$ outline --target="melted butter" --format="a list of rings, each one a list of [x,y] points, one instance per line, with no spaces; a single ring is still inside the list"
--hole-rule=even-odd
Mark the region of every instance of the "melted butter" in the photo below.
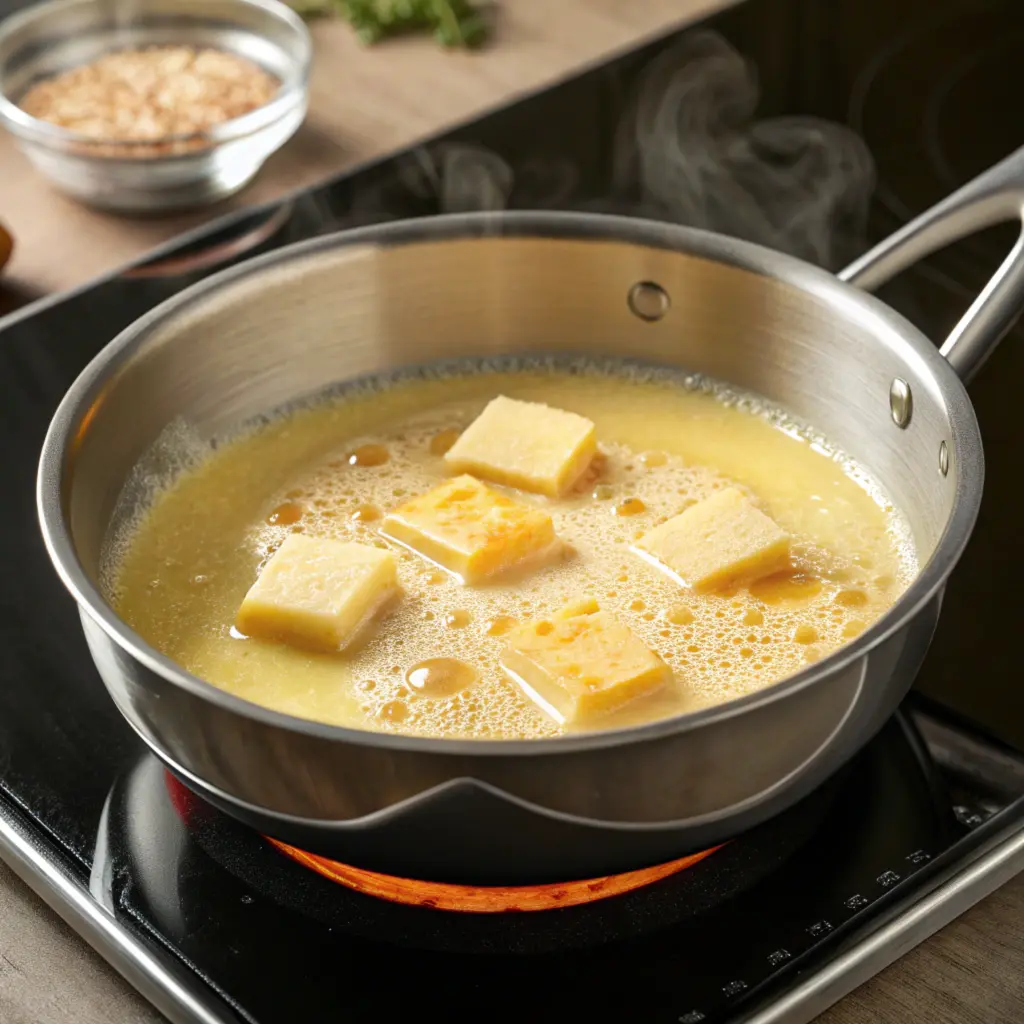
[[[634,516],[642,514],[647,510],[645,504],[641,499],[634,497],[624,499],[613,508],[616,516]]]
[[[276,507],[267,518],[267,523],[271,525],[291,525],[298,522],[302,518],[303,512],[303,507],[299,504],[293,501],[289,501],[281,504]]]
[[[386,446],[379,444],[366,444],[360,446],[350,453],[347,460],[350,465],[356,467],[376,467],[384,464],[390,459],[390,454]]]
[[[301,717],[354,727],[457,737],[535,737],[564,732],[505,678],[498,663],[509,625],[551,615],[571,601],[591,596],[632,628],[674,670],[672,684],[608,716],[607,726],[629,724],[729,701],[791,674],[857,635],[892,605],[916,570],[913,552],[899,542],[892,514],[830,455],[759,416],[673,384],[623,375],[523,371],[411,380],[299,411],[224,446],[159,497],[113,563],[112,597],[120,615],[147,640],[189,670],[250,701]],[[231,637],[231,624],[242,598],[265,562],[291,530],[384,546],[378,516],[448,476],[442,451],[497,393],[571,410],[595,420],[602,450],[599,484],[589,479],[562,501],[514,492],[515,498],[547,509],[572,557],[478,587],[466,587],[409,552],[394,548],[404,596],[359,649],[345,656],[313,654],[258,640]],[[627,551],[637,535],[732,482],[751,489],[763,506],[794,538],[793,571],[729,594],[694,595]],[[409,674],[435,660],[464,665],[474,682],[428,700],[415,698]],[[301,498],[301,521],[275,514]],[[637,502],[635,515],[608,515],[626,502]]]
[[[442,456],[446,454],[453,446],[460,436],[461,431],[454,428],[450,428],[442,431],[431,438],[429,444],[429,449],[432,454]]]
[[[442,657],[424,660],[413,665],[405,674],[405,682],[410,692],[417,696],[436,699],[450,697],[470,688],[479,678],[478,672],[472,665],[458,659]]]
[[[778,605],[788,603],[808,603],[821,593],[823,585],[821,580],[802,572],[788,571],[772,575],[756,581],[749,588],[752,597],[769,605]]]
[[[377,506],[370,504],[364,504],[357,507],[351,514],[351,518],[355,521],[363,523],[373,522],[381,518],[381,514],[380,510]]]

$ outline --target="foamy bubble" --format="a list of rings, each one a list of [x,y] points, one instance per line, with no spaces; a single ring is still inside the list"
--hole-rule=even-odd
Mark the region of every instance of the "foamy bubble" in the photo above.
[[[860,565],[799,538],[794,551],[799,568],[822,583],[819,590],[796,599],[761,600],[744,590],[724,595],[692,595],[651,565],[626,553],[640,534],[734,481],[669,452],[604,440],[602,476],[582,493],[557,502],[513,491],[514,498],[545,508],[552,515],[558,535],[572,547],[575,556],[534,571],[470,588],[381,537],[379,516],[407,498],[434,487],[448,474],[441,453],[481,404],[474,402],[404,412],[384,432],[339,438],[336,450],[321,452],[312,465],[290,477],[269,499],[244,536],[244,549],[262,566],[290,531],[389,547],[396,553],[403,598],[364,646],[338,663],[338,675],[358,691],[359,727],[455,737],[540,736],[557,734],[561,728],[526,699],[504,673],[499,660],[507,638],[491,624],[549,616],[573,598],[591,597],[626,624],[674,669],[674,690],[651,707],[653,718],[683,708],[715,705],[750,692],[805,667],[812,642],[815,655],[835,649],[889,608],[913,567],[909,548],[895,544],[900,528],[892,523],[888,534],[871,523],[850,525],[847,549],[860,555]],[[644,366],[578,363],[572,373],[641,385],[665,383],[710,395],[721,404],[761,417],[788,434],[807,440],[812,435],[785,414],[713,381]],[[457,659],[477,668],[478,679],[469,692],[431,700],[411,700],[403,681],[407,666],[439,657]],[[337,398],[382,394],[408,374],[348,384]],[[495,360],[478,363],[477,372],[524,368],[566,371],[565,362]],[[468,370],[461,363],[415,371],[425,381]],[[182,447],[192,455],[179,469],[194,466],[198,448],[193,442]],[[834,460],[847,473],[848,460],[835,453]],[[306,414],[300,410],[289,423],[294,429]],[[126,551],[123,533],[116,556]],[[254,646],[248,660],[263,656]],[[231,458],[230,445],[217,457]]]

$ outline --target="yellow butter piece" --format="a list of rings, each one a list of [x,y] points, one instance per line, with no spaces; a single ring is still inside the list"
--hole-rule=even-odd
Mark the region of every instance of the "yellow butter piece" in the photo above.
[[[696,589],[707,590],[744,579],[751,579],[781,570],[789,563],[790,538],[773,520],[762,512],[738,488],[728,488],[716,493],[648,532],[638,541],[633,550],[646,559],[667,570],[685,585]]]
[[[466,583],[475,583],[526,560],[538,559],[558,548],[552,518],[542,511],[509,498],[466,474],[448,481],[392,511],[383,520],[381,533],[460,577]]]
[[[450,467],[457,472],[471,473],[486,480],[557,498],[570,489],[588,467],[596,452],[596,431],[591,421],[574,413],[537,403],[525,402],[501,396],[491,401],[480,415],[462,434],[444,457]]]
[[[658,689],[668,681],[671,674],[668,666],[627,627],[591,601],[578,603],[546,619],[528,623],[508,633],[508,646],[502,656],[502,665],[528,696],[553,717],[568,724],[583,724],[638,697]]]
[[[589,614],[596,612],[600,610],[598,602],[594,599],[589,597],[576,600],[571,602],[555,613],[553,617],[559,619],[569,618],[575,616]]]
[[[278,641],[317,651],[337,651],[346,647],[366,623],[397,591],[396,561],[390,552],[370,546],[296,534],[290,534],[266,564],[258,579],[245,596],[236,616],[236,628],[245,635]]]

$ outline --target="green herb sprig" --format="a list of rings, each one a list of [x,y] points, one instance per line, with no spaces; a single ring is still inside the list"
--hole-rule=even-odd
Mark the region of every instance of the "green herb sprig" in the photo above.
[[[350,23],[362,43],[370,45],[390,37],[431,30],[437,42],[448,48],[472,49],[483,45],[489,34],[489,25],[484,9],[472,0],[291,0],[291,5],[301,16],[310,17],[334,14]]]

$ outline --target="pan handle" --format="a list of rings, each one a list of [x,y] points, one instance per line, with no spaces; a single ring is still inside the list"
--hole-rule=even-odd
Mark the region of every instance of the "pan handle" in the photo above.
[[[1005,221],[1022,220],[1022,234],[1006,258],[939,349],[965,383],[977,372],[1024,308],[1024,146],[879,243],[839,273],[839,279],[870,291],[916,262],[966,236]]]

